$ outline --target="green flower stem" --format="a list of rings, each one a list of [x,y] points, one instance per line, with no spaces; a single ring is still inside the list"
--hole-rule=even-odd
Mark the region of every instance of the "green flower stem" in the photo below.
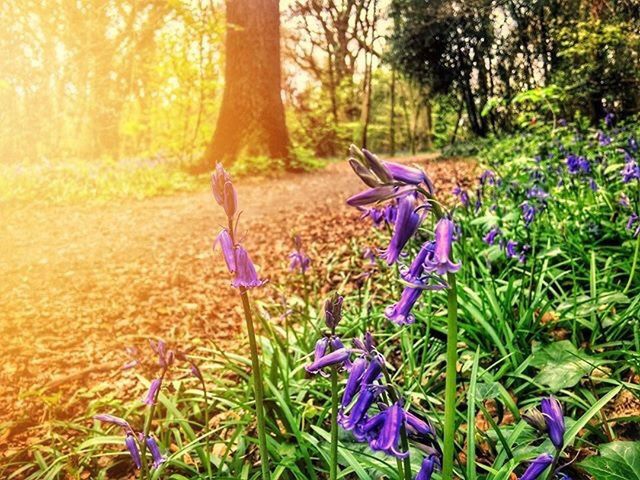
[[[205,424],[204,427],[204,432],[206,436],[206,442],[205,446],[206,450],[206,456],[207,466],[206,464],[207,475],[209,479],[213,478],[212,474],[211,463],[210,455],[211,455],[210,443],[209,430],[209,406],[208,397],[205,380],[203,378],[201,381],[204,397],[205,406],[204,417]]]
[[[623,291],[626,294],[630,288],[634,278],[639,256],[640,250],[640,235],[637,236],[636,242],[632,266],[628,281]]]
[[[269,459],[266,438],[266,426],[264,412],[264,387],[262,381],[262,376],[254,325],[247,289],[241,286],[239,289],[243,308],[249,341],[252,366],[252,371],[258,434],[258,443],[261,462],[262,480],[270,480]],[[235,245],[235,231],[233,223],[233,218],[228,218],[228,231],[234,245]]]
[[[455,274],[448,273],[447,278],[449,286],[448,291],[448,305],[446,371],[445,396],[443,461],[442,476],[442,480],[452,480],[455,451],[454,434],[455,436],[456,398],[457,356],[457,295]]]
[[[331,370],[331,396],[332,400],[331,415],[331,440],[330,463],[330,480],[336,480],[338,471],[338,426],[337,422],[338,412],[338,380],[337,369],[334,365]]]
[[[258,351],[252,315],[247,291],[244,287],[240,287],[240,292],[249,339],[252,367],[255,402],[255,406],[257,421],[259,451],[261,459],[262,479],[266,480],[270,480],[269,457],[266,440],[264,409],[264,395],[261,368],[259,360]]]

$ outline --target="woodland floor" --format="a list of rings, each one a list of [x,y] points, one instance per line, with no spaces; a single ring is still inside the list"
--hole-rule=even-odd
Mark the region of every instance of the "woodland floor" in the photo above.
[[[149,336],[158,336],[178,346],[193,345],[208,338],[232,345],[242,327],[236,299],[219,253],[212,253],[212,243],[225,218],[208,191],[135,201],[118,201],[106,206],[84,205],[56,207],[0,206],[0,451],[17,448],[36,434],[39,425],[48,420],[72,418],[96,398],[131,398],[136,374],[120,368],[129,360],[125,348],[137,345],[142,353],[150,350],[143,346]],[[292,231],[300,234],[314,262],[313,269],[331,280],[322,259],[345,252],[347,239],[367,235],[369,221],[358,221],[359,213],[345,205],[345,198],[364,187],[344,162],[310,174],[292,174],[271,180],[241,179],[237,185],[241,214],[240,231],[244,233],[244,244],[266,277],[277,278],[286,269]],[[471,178],[475,164],[464,160],[437,160],[435,155],[402,159],[406,163],[422,163],[441,191],[449,193],[456,181]]]

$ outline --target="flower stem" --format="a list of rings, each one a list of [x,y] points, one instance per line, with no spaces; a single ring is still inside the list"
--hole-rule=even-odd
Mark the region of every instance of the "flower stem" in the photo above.
[[[209,433],[209,405],[206,384],[203,378],[201,381],[204,397],[205,408],[204,413],[204,419],[205,423],[204,428],[204,432],[206,436],[206,441],[205,445],[206,451],[206,456],[207,466],[206,464],[207,475],[209,479],[213,479],[211,465],[211,461],[210,457],[211,453]]]
[[[331,441],[330,464],[330,480],[337,480],[338,462],[338,426],[337,422],[338,410],[338,379],[336,366],[331,368],[331,396],[332,400],[331,415]]]
[[[632,266],[628,281],[622,293],[627,293],[633,281],[640,251],[640,233],[637,237]]]
[[[261,368],[259,360],[258,351],[252,315],[247,291],[244,287],[240,287],[240,292],[249,340],[252,365],[256,415],[257,419],[258,439],[259,449],[261,461],[262,479],[266,480],[270,480],[269,459],[266,438],[264,410],[264,397]]]
[[[442,476],[442,480],[452,480],[455,451],[454,434],[455,436],[456,396],[457,356],[457,300],[456,279],[454,274],[448,272],[447,279],[449,284],[448,295],[447,347],[446,360],[447,358],[446,371],[445,396],[443,461]]]

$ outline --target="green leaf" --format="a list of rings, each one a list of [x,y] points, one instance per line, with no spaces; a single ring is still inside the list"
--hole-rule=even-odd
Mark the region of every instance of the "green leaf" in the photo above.
[[[556,391],[576,385],[582,377],[591,373],[595,367],[603,362],[580,351],[568,340],[564,340],[544,346],[542,349],[534,349],[534,353],[531,359],[531,366],[541,369],[535,379],[535,382],[548,386],[551,391]]]
[[[595,478],[599,480],[640,480],[640,442],[624,442],[614,442],[600,446],[600,455],[589,457],[579,465]]]

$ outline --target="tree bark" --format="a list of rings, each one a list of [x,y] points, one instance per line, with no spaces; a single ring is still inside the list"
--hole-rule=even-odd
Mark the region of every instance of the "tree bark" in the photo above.
[[[226,0],[227,19],[226,46],[225,87],[215,132],[205,154],[201,167],[208,171],[218,161],[228,165],[241,156],[265,156],[275,159],[284,159],[289,166],[289,141],[281,95],[281,68],[280,59],[279,0]]]

